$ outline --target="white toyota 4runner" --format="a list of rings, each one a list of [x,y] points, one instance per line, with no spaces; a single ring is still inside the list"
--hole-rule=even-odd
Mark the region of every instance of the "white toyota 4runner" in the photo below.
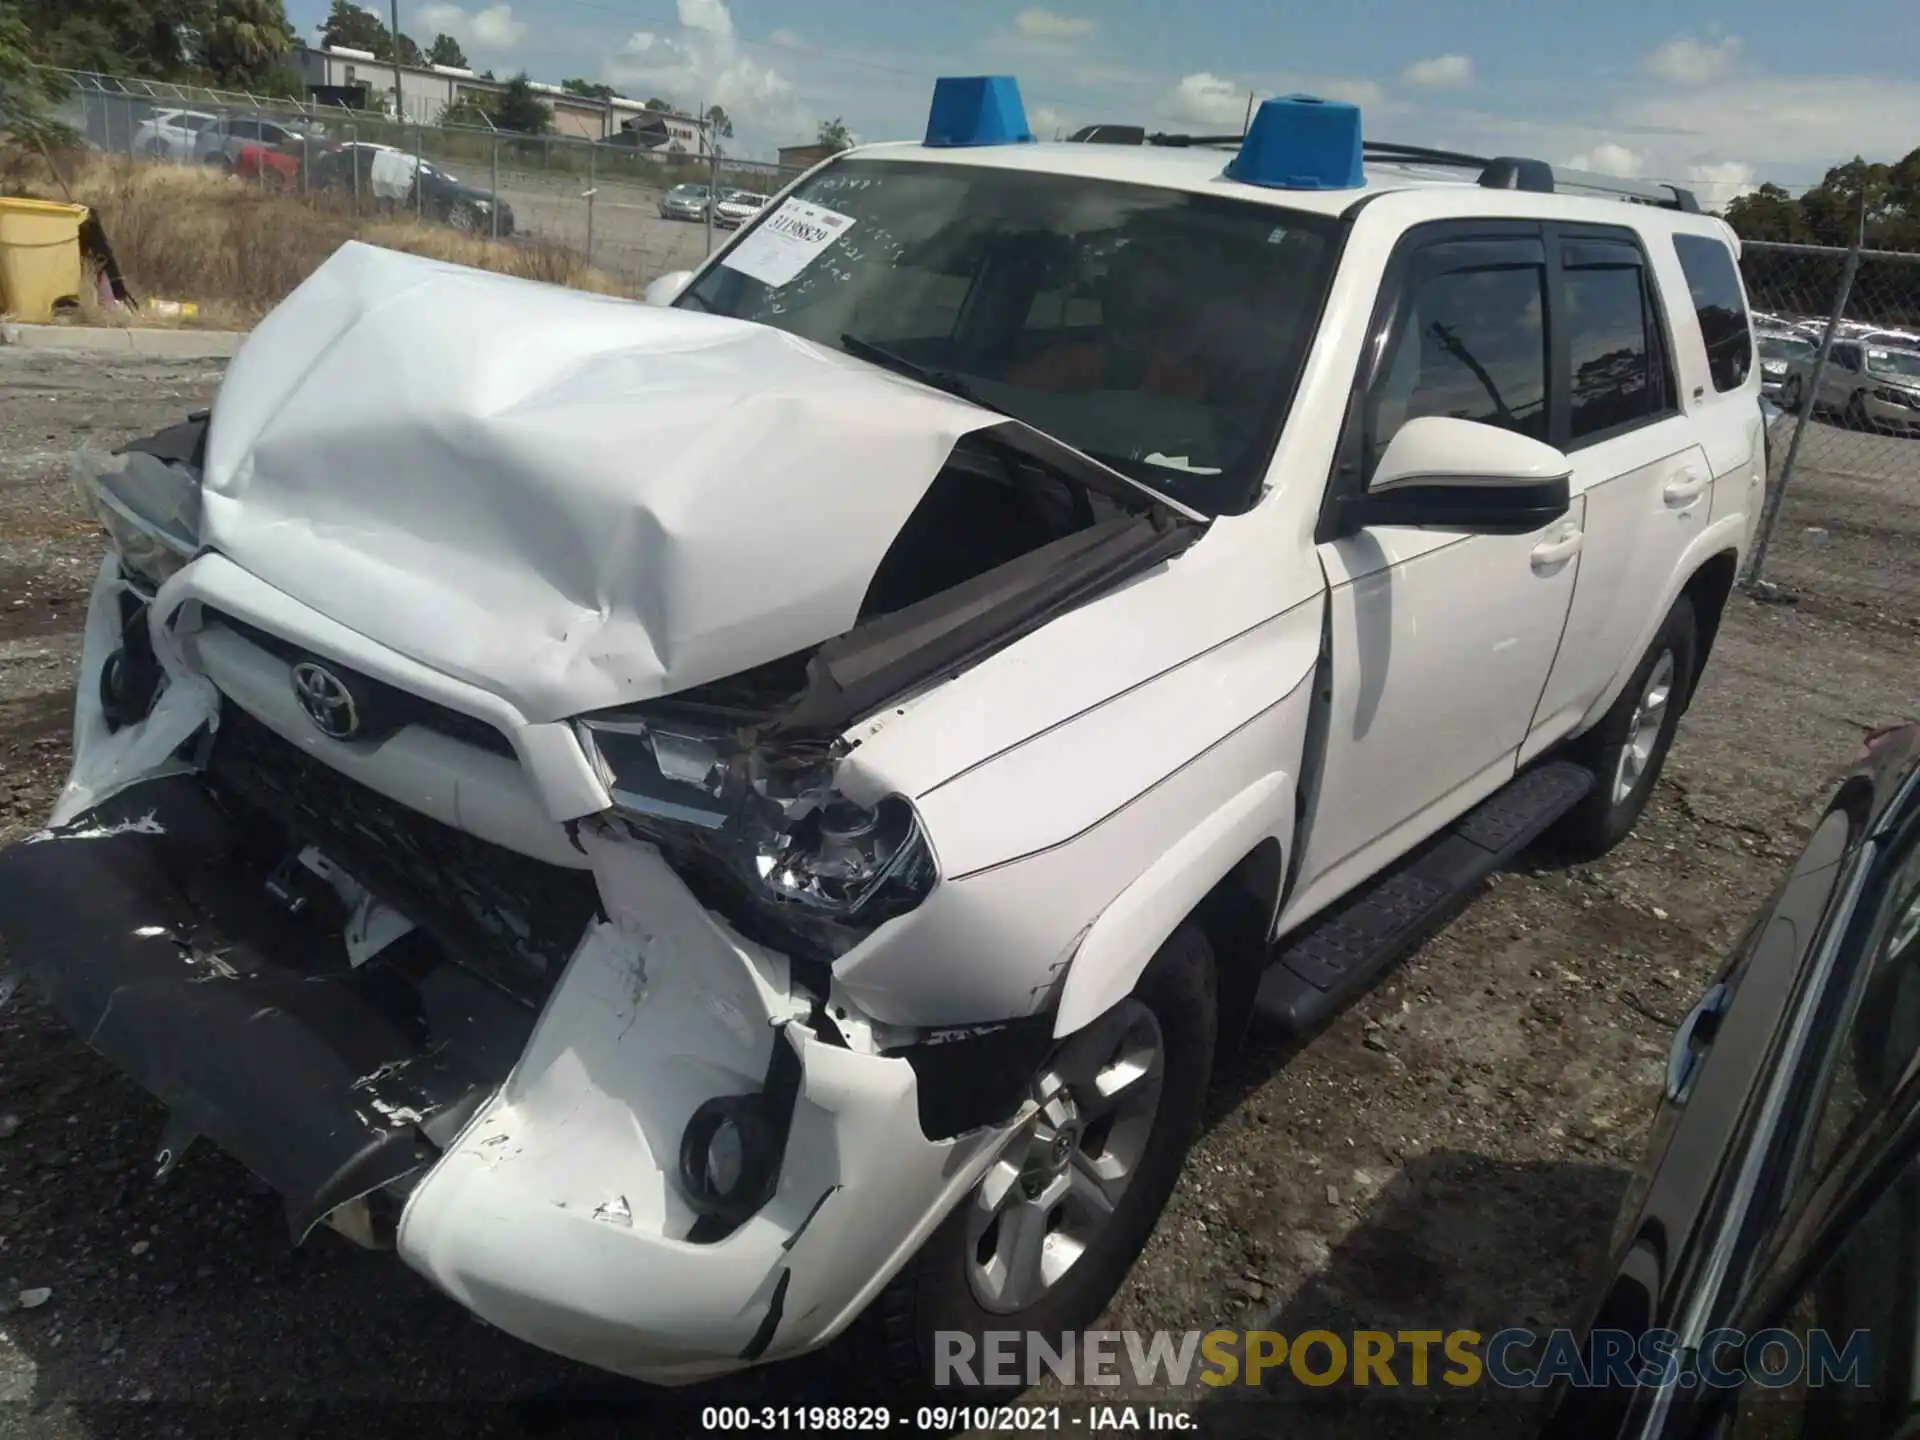
[[[1216,1057],[1252,1016],[1309,1033],[1538,836],[1595,855],[1635,824],[1700,675],[1761,503],[1766,446],[1735,237],[1682,191],[1362,141],[1351,106],[1270,100],[1243,141],[1103,131],[1123,143],[1031,144],[1009,83],[941,82],[925,143],[862,147],[806,174],[696,273],[662,278],[642,306],[348,245],[256,329],[206,415],[78,468],[111,541],[88,615],[71,781],[46,829],[0,856],[0,924],[11,962],[91,1044],[169,1108],[157,1168],[205,1136],[282,1192],[296,1239],[323,1223],[400,1258],[487,1321],[532,1343],[631,1376],[678,1383],[819,1347],[865,1316],[893,1365],[924,1375],[942,1332],[1073,1331],[1097,1318],[1175,1185]]]

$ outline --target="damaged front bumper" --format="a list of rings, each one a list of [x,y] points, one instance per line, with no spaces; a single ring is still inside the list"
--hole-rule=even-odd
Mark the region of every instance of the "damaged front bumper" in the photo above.
[[[0,854],[0,930],[9,958],[89,1044],[165,1104],[170,1116],[155,1162],[164,1171],[194,1136],[224,1148],[284,1196],[295,1239],[326,1223],[365,1243],[395,1245],[404,1261],[490,1323],[537,1346],[635,1378],[678,1384],[815,1348],[846,1327],[990,1163],[1002,1130],[928,1140],[913,1066],[822,1020],[821,997],[802,993],[784,956],[747,941],[699,903],[653,847],[590,821],[575,828],[588,868],[551,876],[580,882],[577,939],[535,1001],[465,960],[462,934],[434,922],[432,904],[404,906],[420,924],[398,923],[372,896],[392,892],[345,854],[319,852],[308,835],[274,832],[223,781],[222,751],[249,728],[205,680],[174,670],[144,721],[110,726],[99,713],[100,680],[118,639],[120,581],[110,562],[97,589],[83,663],[73,779],[51,827]],[[691,1119],[715,1098],[765,1094],[778,1102],[782,1146],[766,1200],[744,1218],[717,1225],[688,1198],[681,1150]]]

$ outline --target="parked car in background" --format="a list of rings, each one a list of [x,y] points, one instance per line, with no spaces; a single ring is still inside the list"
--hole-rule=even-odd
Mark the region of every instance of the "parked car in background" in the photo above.
[[[297,151],[304,145],[317,150],[326,136],[325,126],[316,123],[281,121],[251,116],[219,116],[197,131],[194,154],[197,160],[210,165],[223,165],[230,170],[237,167],[243,147],[251,143],[267,147],[287,147]]]
[[[242,143],[230,171],[236,177],[249,182],[256,182],[271,188],[298,189],[303,160],[297,150],[275,149],[256,142]]]
[[[1762,373],[1762,394],[1769,399],[1777,400],[1793,362],[1801,359],[1810,366],[1817,353],[1817,344],[1803,335],[1788,330],[1760,331],[1756,338]]]
[[[704,184],[688,183],[674,186],[662,196],[659,206],[661,218],[698,221],[705,218],[711,194],[710,187]]]
[[[714,208],[714,219],[717,226],[729,229],[736,228],[761,211],[771,198],[763,194],[737,189],[722,190],[720,199]]]
[[[1900,330],[1883,329],[1869,331],[1858,337],[1864,344],[1876,346],[1905,349],[1920,349],[1920,333]]]
[[[1779,391],[1779,402],[1785,409],[1796,410],[1810,397],[1815,414],[1823,411],[1839,415],[1848,428],[1863,430],[1887,429],[1911,433],[1920,431],[1920,349],[1892,349],[1850,340],[1835,340],[1816,395],[1813,391],[1812,376],[1816,352],[1790,360]]]
[[[134,154],[148,158],[183,161],[194,159],[200,131],[219,118],[210,113],[183,109],[158,109],[135,129],[130,147]]]
[[[511,205],[477,186],[469,185],[431,161],[422,160],[390,146],[356,142],[332,145],[313,163],[312,182],[316,189],[345,191],[356,190],[367,204],[402,211],[411,209],[460,231],[508,237],[514,233],[515,217]]]
[[[1644,1165],[1627,1187],[1606,1279],[1587,1326],[1587,1370],[1599,1386],[1565,1391],[1542,1440],[1738,1440],[1901,1435],[1920,1376],[1914,1331],[1916,1237],[1920,1237],[1920,1014],[1920,726],[1870,735],[1783,886],[1676,1031]],[[1810,1335],[1822,1335],[1860,1367],[1853,1380],[1768,1389],[1741,1376],[1742,1348],[1732,1336],[1785,1332],[1811,1356]],[[1641,1367],[1668,1351],[1676,1384],[1640,1384]],[[1627,1359],[1627,1375],[1598,1359],[1604,1347]]]

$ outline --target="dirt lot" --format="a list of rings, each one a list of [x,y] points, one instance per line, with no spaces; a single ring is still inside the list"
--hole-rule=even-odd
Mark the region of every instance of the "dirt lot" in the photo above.
[[[662,219],[657,210],[662,191],[621,179],[600,180],[594,187],[592,243],[589,249],[588,208],[583,195],[588,186],[582,177],[510,173],[500,176],[499,193],[513,208],[517,228],[526,234],[580,251],[597,267],[641,286],[668,270],[693,268],[707,256],[707,227],[703,224]],[[461,177],[484,187],[491,183],[487,175],[475,169]],[[717,249],[730,233],[716,227],[712,234]]]
[[[1492,1328],[1563,1321],[1575,1310],[1635,1153],[1672,1027],[1799,846],[1811,807],[1867,728],[1920,715],[1913,614],[1838,597],[1789,606],[1734,601],[1701,694],[1640,832],[1601,865],[1508,874],[1407,966],[1296,1054],[1258,1043],[1233,1070],[1169,1213],[1109,1318],[1114,1326],[1180,1329],[1272,1321],[1276,1328]],[[278,1205],[231,1162],[197,1147],[162,1188],[148,1181],[160,1115],[46,1012],[24,996],[0,1015],[0,1308],[21,1288],[49,1288],[44,1305],[0,1316],[0,1435],[318,1434],[331,1419],[346,1433],[657,1434],[696,1429],[699,1416],[534,1352],[474,1322],[387,1257],[364,1254],[326,1234],[291,1252]],[[65,483],[65,457],[82,438],[112,441],[159,426],[212,396],[216,370],[0,351],[0,843],[34,829],[62,781],[82,608],[98,548]],[[1528,1417],[1510,1400],[1485,1413],[1461,1400],[1434,1416],[1398,1399],[1338,1419],[1340,1434],[1413,1435],[1437,1419],[1461,1434],[1519,1433]],[[837,1372],[809,1363],[745,1379],[696,1399],[857,1399]],[[1295,1403],[1244,1401],[1204,1409],[1216,1433],[1321,1433]],[[1903,594],[1920,596],[1920,556],[1907,544]],[[1802,505],[1795,524],[1823,523]]]

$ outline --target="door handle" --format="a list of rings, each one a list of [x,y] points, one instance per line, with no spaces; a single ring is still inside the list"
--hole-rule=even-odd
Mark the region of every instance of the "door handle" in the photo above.
[[[1584,544],[1584,533],[1578,529],[1560,532],[1553,538],[1537,544],[1530,553],[1531,566],[1538,574],[1558,566],[1578,554]]]
[[[1706,478],[1695,470],[1686,470],[1666,482],[1663,491],[1663,498],[1666,505],[1675,508],[1683,507],[1697,501],[1707,488]]]
[[[1704,995],[1677,1029],[1669,1053],[1664,1093],[1668,1103],[1681,1103],[1689,1094],[1706,1049],[1711,1044],[1732,996],[1725,983],[1715,983]]]

